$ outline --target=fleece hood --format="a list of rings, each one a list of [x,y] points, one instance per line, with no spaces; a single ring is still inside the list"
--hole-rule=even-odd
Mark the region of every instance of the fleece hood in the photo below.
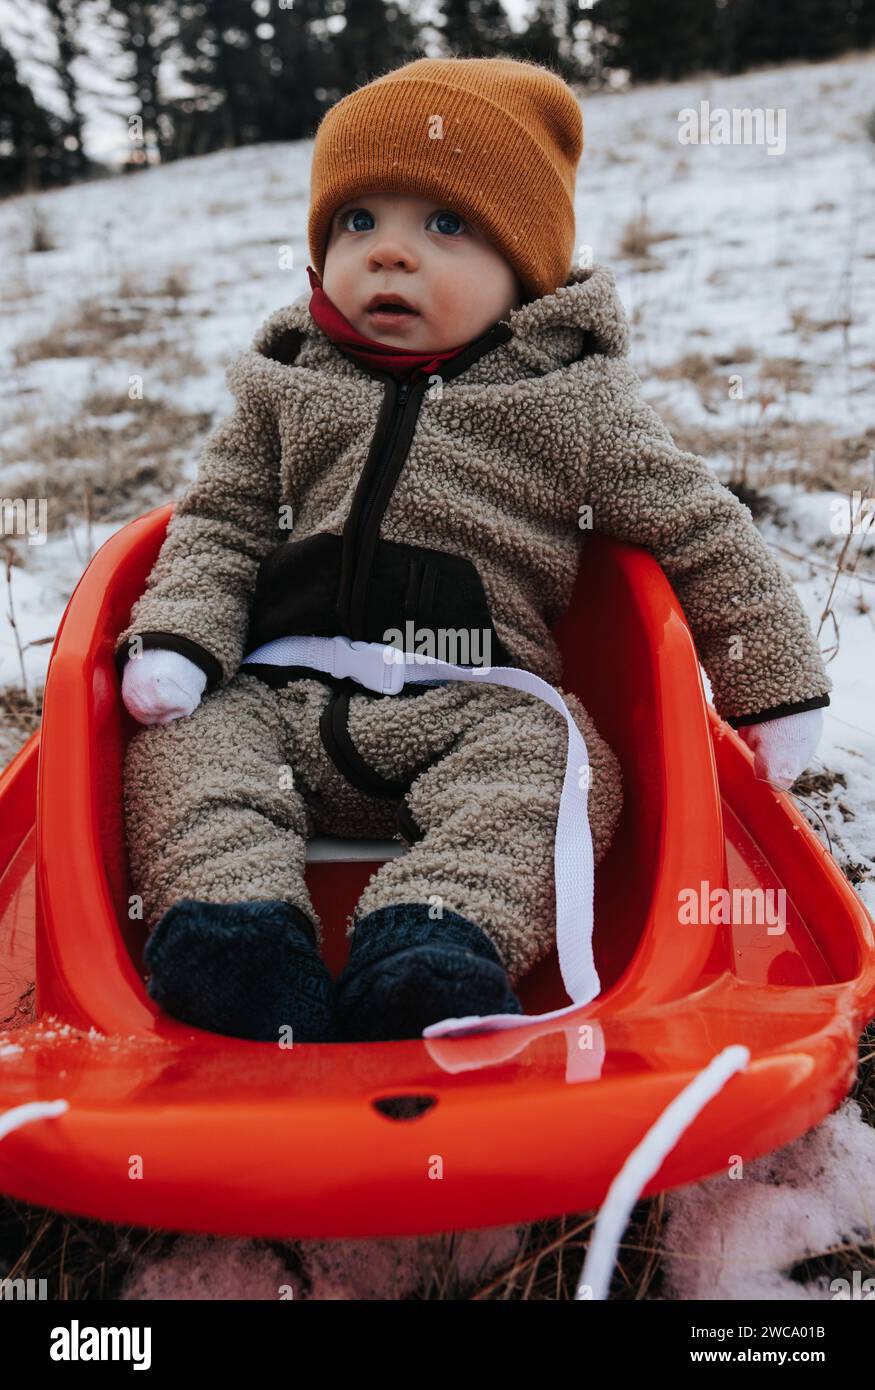
[[[574,269],[563,287],[511,310],[507,319],[498,322],[507,324],[512,334],[500,349],[526,374],[540,374],[566,367],[587,353],[600,353],[610,357],[628,356],[630,337],[629,321],[619,297],[613,272],[605,265],[595,262],[591,267]],[[303,346],[337,350],[314,321],[309,311],[310,289],[289,305],[281,308],[266,319],[253,339],[252,349],[266,358],[292,363]]]

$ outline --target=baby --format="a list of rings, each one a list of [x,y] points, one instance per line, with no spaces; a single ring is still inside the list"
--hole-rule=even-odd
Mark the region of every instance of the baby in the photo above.
[[[196,479],[179,500],[157,561],[116,647],[125,706],[142,725],[126,749],[125,805],[132,883],[144,903],[149,994],[171,1015],[215,1032],[274,1041],[285,1026],[301,1041],[407,1039],[447,1016],[522,1014],[516,984],[555,942],[554,842],[568,747],[563,710],[584,740],[590,771],[586,804],[595,864],[607,851],[623,804],[619,764],[576,697],[560,689],[558,707],[530,690],[457,677],[389,686],[369,658],[391,642],[410,653],[430,633],[438,656],[464,667],[514,667],[556,687],[562,668],[551,630],[569,603],[587,528],[650,549],[682,601],[719,713],[752,744],[757,774],[789,787],[814,753],[830,684],[801,603],[742,505],[697,456],[680,450],[642,395],[628,357],[630,328],[606,266],[574,266],[574,187],[584,139],[579,105],[565,82],[541,65],[498,59],[420,59],[362,86],[331,108],[317,130],[311,182],[309,292],[271,316],[225,374],[236,406],[205,443]],[[306,841],[314,835],[401,836],[410,848],[373,875],[351,919],[349,959],[335,986],[320,955],[321,929],[304,881]],[[439,649],[447,634],[469,641],[462,654]]]

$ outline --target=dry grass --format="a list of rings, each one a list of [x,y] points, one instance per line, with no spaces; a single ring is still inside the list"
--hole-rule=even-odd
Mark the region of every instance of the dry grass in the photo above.
[[[659,407],[659,412],[679,447],[710,460],[717,456],[733,460],[732,481],[748,483],[753,479],[758,487],[766,488],[777,482],[789,482],[811,492],[823,489],[849,493],[855,488],[865,488],[871,475],[871,461],[875,443],[875,426],[857,435],[840,435],[828,421],[799,421],[767,418],[764,394],[756,397],[762,408],[758,422],[744,430],[723,425],[705,426],[680,419],[667,407]]]
[[[32,734],[37,730],[41,722],[43,695],[42,687],[26,692],[18,685],[11,684],[0,688],[0,769],[7,765]]]
[[[730,352],[717,352],[713,354],[712,360],[715,366],[724,367],[743,365],[756,360],[757,351],[751,344],[739,344]]]
[[[228,215],[235,215],[248,210],[249,204],[242,201],[217,200],[208,205],[207,212],[210,217],[220,217]],[[275,173],[270,179],[270,183],[281,182]]]
[[[20,369],[35,361],[72,357],[84,357],[121,364],[126,372],[137,372],[150,367],[165,368],[156,372],[158,379],[176,381],[182,376],[204,375],[204,366],[179,339],[165,336],[154,326],[160,317],[138,303],[130,304],[123,299],[115,303],[103,301],[81,305],[77,311],[42,335],[16,346],[13,352],[16,367]],[[160,316],[165,321],[171,310],[165,309]]]
[[[663,263],[656,257],[652,255],[652,248],[659,243],[678,238],[680,234],[672,231],[656,229],[652,224],[645,210],[628,221],[622,230],[616,253],[620,257],[636,262],[635,269],[640,272],[647,272],[664,268]]]
[[[182,302],[190,292],[190,282],[187,272],[177,269],[160,277],[150,289],[130,270],[123,273],[116,288],[115,297],[121,300],[141,300],[147,313],[153,314],[158,313],[161,318],[178,317],[191,311],[182,307]]]
[[[479,1300],[573,1301],[598,1213],[592,1213],[572,1214],[530,1225],[511,1266],[498,1276],[493,1276],[469,1297]],[[636,1203],[619,1250],[608,1295],[612,1301],[652,1300],[661,1298],[662,1274],[660,1262],[660,1242],[664,1219],[665,1194]]]
[[[5,1277],[46,1278],[50,1299],[117,1299],[128,1270],[139,1259],[160,1259],[170,1253],[176,1234],[70,1216],[10,1199],[0,1200],[0,1267],[5,1267]],[[574,1299],[596,1213],[564,1216],[530,1225],[524,1230],[518,1251],[509,1267],[473,1288],[463,1283],[456,1260],[453,1233],[445,1233],[430,1256],[423,1247],[424,1272],[419,1288],[409,1301],[559,1301]],[[624,1237],[611,1285],[610,1299],[620,1301],[660,1298],[662,1279],[659,1261],[659,1242],[664,1210],[664,1195],[637,1204]],[[255,1248],[270,1248],[308,1293],[305,1263],[293,1241],[253,1240]]]
[[[756,362],[756,351],[748,345],[740,345],[734,350],[707,354],[701,351],[688,352],[673,362],[654,369],[653,375],[662,380],[686,380],[696,385],[705,408],[714,411],[727,400],[732,375],[746,376],[739,369]],[[763,359],[750,371],[751,381],[744,379],[744,399],[759,404],[762,410],[779,402],[786,404],[793,393],[811,394],[812,368],[801,359],[796,357],[776,357]]]
[[[54,422],[35,428],[18,443],[16,453],[23,462],[16,469],[15,494],[24,497],[46,497],[49,534],[62,533],[71,514],[97,521],[144,510],[173,494],[180,485],[189,447],[204,436],[212,420],[209,412],[190,413],[163,400],[150,397],[133,401],[105,392],[94,392],[83,401],[80,418],[72,422]],[[120,416],[119,425],[111,428],[101,421]]]
[[[137,1258],[162,1254],[175,1238],[167,1233],[136,1227],[97,1222],[4,1198],[0,1202],[0,1267],[5,1278],[46,1278],[48,1298],[54,1300],[109,1300],[118,1298],[126,1272]]]
[[[721,287],[727,284],[731,277],[731,270],[725,266],[717,266],[705,278],[706,283],[715,287]]]
[[[204,367],[180,340],[177,328],[171,336],[162,331],[164,323],[192,313],[182,305],[190,287],[185,272],[171,271],[149,285],[129,271],[122,275],[112,295],[82,301],[44,333],[17,345],[12,352],[16,367],[22,368],[35,361],[73,357],[88,357],[116,362],[127,358],[134,370],[166,362],[169,380],[178,380],[181,375],[203,375]]]
[[[725,400],[728,388],[727,373],[725,369],[719,370],[716,360],[700,351],[694,351],[685,354],[674,362],[655,369],[652,374],[662,380],[677,380],[690,381],[695,385],[704,404],[711,407],[716,400]]]
[[[847,790],[847,782],[844,773],[828,769],[818,771],[808,768],[801,774],[793,785],[794,798],[807,798],[813,813],[813,821],[829,840],[828,831],[820,813],[828,813],[831,806],[835,806],[845,823],[856,819],[855,814],[834,790],[838,787]],[[843,863],[843,871],[850,882],[857,885],[867,876],[860,865]]]
[[[722,385],[725,396],[727,379],[727,369],[745,365],[756,361],[756,350],[749,345],[743,343],[731,351],[715,352],[710,357],[699,351],[684,354],[674,362],[655,369],[653,374],[661,379],[688,379],[697,383],[706,382],[709,386]],[[785,392],[799,391],[808,394],[811,389],[812,367],[797,357],[763,358],[756,368],[759,381],[777,385]]]
[[[141,334],[146,326],[145,314],[132,310],[126,305],[102,300],[85,302],[44,334],[16,346],[13,353],[16,366],[20,368],[38,360],[82,356],[104,358],[117,356],[118,341]]]
[[[832,318],[818,319],[812,318],[804,309],[798,309],[791,312],[791,323],[792,331],[804,342],[809,342],[817,334],[838,329],[847,330],[854,324],[853,316],[849,312]]]
[[[792,393],[811,394],[813,370],[810,364],[797,357],[775,357],[763,359],[759,365],[759,379],[762,384],[778,388],[786,398]]]

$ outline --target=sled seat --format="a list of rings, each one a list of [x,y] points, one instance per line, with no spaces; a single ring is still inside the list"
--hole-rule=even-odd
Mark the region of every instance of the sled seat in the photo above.
[[[692,635],[663,572],[647,552],[594,534],[586,538],[571,603],[553,632],[564,662],[561,688],[578,696],[622,767],[624,804],[612,845],[595,872],[595,956],[605,1000],[622,980],[639,1005],[647,997],[678,999],[732,962],[730,945],[717,926],[709,923],[677,940],[678,885],[725,882],[726,865],[721,807],[707,707]],[[191,1031],[162,1013],[145,992],[144,924],[137,914],[127,863],[122,785],[125,747],[138,728],[121,701],[113,649],[160,551],[173,508],[172,502],[123,527],[94,555],[69,602],[56,636],[47,678],[40,746],[37,801],[36,1006],[86,1028],[132,1036],[190,1037]],[[349,947],[348,929],[356,903],[380,864],[407,851],[403,841],[361,841],[319,836],[307,845],[305,864],[308,890],[323,927],[323,958],[334,976],[344,967]],[[520,1000],[531,1015],[568,1004],[555,949],[520,982]]]
[[[326,836],[319,836],[309,839],[306,848],[306,863],[337,863],[363,861],[381,863],[406,853],[407,847],[396,840],[360,840]]]

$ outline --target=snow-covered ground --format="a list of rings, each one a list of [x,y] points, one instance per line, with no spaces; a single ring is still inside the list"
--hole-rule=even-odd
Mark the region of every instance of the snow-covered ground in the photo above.
[[[762,496],[754,512],[764,535],[793,579],[821,643],[834,688],[801,806],[875,914],[875,791],[867,774],[875,758],[875,519],[847,536],[835,530],[837,509],[855,487],[875,507],[875,146],[863,126],[875,103],[875,52],[825,64],[798,64],[731,78],[705,78],[583,99],[586,145],[576,189],[578,253],[612,265],[634,329],[632,361],[679,444],[703,454],[723,481],[742,478]],[[19,643],[31,693],[45,677],[51,637],[89,554],[122,524],[177,492],[195,474],[199,441],[232,404],[222,373],[267,315],[307,289],[306,222],[311,141],[238,150],[0,205],[0,240],[7,250],[0,271],[0,497],[46,498],[49,533],[44,545],[13,536],[12,597],[18,640],[8,619],[9,592],[0,566],[0,690],[20,681]],[[785,112],[787,148],[778,155],[763,144],[681,144],[679,112],[706,102],[716,109]],[[712,1227],[718,1203],[693,1196],[703,1185],[670,1198],[685,1251],[726,1238],[726,1222],[760,1228],[776,1189],[745,1185],[745,1196]],[[848,1109],[823,1136],[839,1134],[849,1161],[873,1168],[871,1135],[853,1134],[863,1123]],[[807,1209],[808,1187],[789,1176],[811,1151],[791,1145],[777,1166],[788,1211]],[[721,1293],[670,1266],[675,1297],[757,1296]],[[819,1212],[818,1239],[834,1221],[837,1241],[849,1202],[837,1200]],[[38,207],[56,249],[31,251],[33,208]],[[767,1245],[760,1297],[782,1297],[776,1265],[769,1272]],[[8,729],[0,760],[12,756],[18,735]],[[149,1276],[140,1271],[133,1296],[148,1296]]]
[[[872,1246],[873,1194],[875,1190],[875,1128],[864,1120],[859,1104],[848,1098],[817,1127],[782,1149],[744,1165],[743,1180],[729,1174],[680,1189],[667,1195],[663,1253],[666,1297],[683,1300],[830,1301],[841,1292],[841,1286],[824,1274],[813,1278],[790,1278],[790,1272],[817,1254]],[[871,1274],[864,1256],[858,1261],[862,1280]]]

